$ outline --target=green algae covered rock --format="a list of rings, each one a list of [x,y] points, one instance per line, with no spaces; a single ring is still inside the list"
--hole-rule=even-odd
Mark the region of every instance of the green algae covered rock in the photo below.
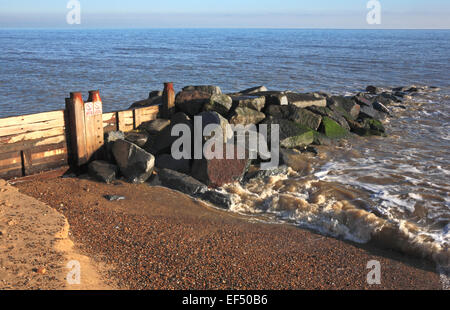
[[[341,126],[336,122],[330,118],[328,117],[324,117],[322,121],[323,127],[324,132],[327,137],[333,139],[337,139],[342,138],[348,135],[348,131]]]

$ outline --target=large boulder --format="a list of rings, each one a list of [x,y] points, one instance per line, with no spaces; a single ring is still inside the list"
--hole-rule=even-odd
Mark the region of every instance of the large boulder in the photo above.
[[[372,85],[368,85],[370,86],[367,86],[366,91],[372,94],[376,94],[379,91],[378,88]]]
[[[239,93],[246,95],[255,94],[253,93],[265,92],[269,90],[264,86],[256,86],[258,87],[253,87],[239,92]]]
[[[232,96],[233,104],[233,106],[238,107],[244,108],[245,107],[260,111],[264,108],[265,104],[265,100],[266,100],[264,96],[258,96],[249,95],[245,96]]]
[[[230,124],[238,125],[238,124],[246,126],[247,125],[253,124],[257,124],[264,120],[266,116],[265,115],[265,114],[256,110],[246,107],[237,107],[233,115],[230,120]]]
[[[289,103],[288,99],[285,93],[284,92],[276,91],[263,91],[265,92],[261,92],[253,93],[253,95],[258,96],[264,96],[266,99],[266,106],[273,105],[288,105]]]
[[[231,97],[227,95],[223,94],[215,94],[210,97],[210,102],[205,105],[204,108],[205,111],[213,111],[218,113],[225,117],[228,117],[229,112],[231,109],[233,105],[233,101]]]
[[[204,133],[205,128],[209,125],[215,125],[220,126],[220,127],[222,131],[223,142],[225,143],[229,140],[228,139],[232,137],[232,132],[228,120],[223,117],[218,113],[216,112],[207,111],[202,113],[197,116],[197,117],[201,117],[202,129],[202,133]],[[208,139],[212,137],[204,137]]]
[[[343,114],[349,113],[347,114],[352,118],[350,119],[355,119],[359,116],[360,110],[360,105],[356,103],[356,102],[352,97],[342,96],[331,96],[328,100],[328,106],[333,110],[340,112]]]
[[[302,108],[299,108],[295,106],[291,106],[291,112],[289,116],[290,120],[305,127],[312,128],[310,129],[316,130],[318,129],[322,121],[322,116],[321,116],[310,111]]]
[[[165,128],[170,125],[170,120],[164,119],[156,119],[154,120],[142,123],[138,128],[140,130],[144,130],[150,134],[151,135],[155,135],[162,131]]]
[[[129,108],[130,109],[140,108],[145,107],[162,104],[162,96],[163,92],[161,91],[152,91],[147,99],[138,101],[133,103]]]
[[[291,113],[291,106],[285,105],[270,105],[265,108],[264,113],[265,111],[266,116],[271,116],[276,119],[287,119],[290,117]]]
[[[386,131],[382,123],[378,120],[369,118],[365,118],[359,122],[353,122],[351,123],[352,131],[353,132],[361,136],[386,136]]]
[[[335,139],[336,139],[342,138],[348,135],[348,131],[332,119],[328,117],[324,117],[322,122],[323,126],[323,130],[325,134],[328,138]]]
[[[201,112],[205,104],[209,104],[212,94],[207,92],[203,92],[198,90],[185,90],[179,93],[178,93],[175,100],[175,104],[178,109],[186,114],[191,117],[196,115]]]
[[[270,144],[279,142],[280,146],[286,148],[293,148],[302,146],[306,146],[314,142],[314,130],[307,128],[292,121],[284,119],[267,118],[262,124],[268,124],[268,139],[270,139]],[[279,125],[279,141],[271,141],[271,125]]]
[[[371,105],[372,106],[361,105],[360,113],[360,117],[364,118],[381,119],[385,116],[385,113],[380,112],[377,110]]]
[[[143,147],[145,146],[149,138],[148,134],[144,132],[141,132],[133,131],[131,132],[127,132],[125,135],[125,140],[126,140],[137,145],[142,148]]]
[[[109,184],[115,180],[118,171],[118,167],[107,162],[99,160],[90,163],[88,167],[89,175],[90,175],[99,181]]]
[[[202,85],[198,86],[187,86],[182,89],[184,91],[196,91],[210,94],[211,95],[218,94],[222,94],[222,92],[219,86],[207,85]]]
[[[228,210],[229,209],[233,206],[233,201],[232,196],[231,194],[219,192],[215,190],[209,190],[197,196],[203,200],[211,203],[215,206],[224,209]]]
[[[169,188],[182,192],[191,196],[195,196],[206,192],[208,188],[206,185],[191,177],[187,175],[173,170],[167,169],[161,169],[158,173],[159,181],[160,179],[161,184]]]
[[[210,150],[204,150],[204,159],[194,160],[192,168],[192,175],[193,177],[211,187],[219,187],[229,183],[238,182],[242,179],[247,170],[250,163],[247,152],[242,147],[231,144],[223,144],[222,149],[223,152],[221,158],[213,158],[216,151],[213,146]],[[231,149],[232,158],[227,157],[227,147]],[[239,159],[239,154],[243,154],[244,159]]]
[[[324,107],[327,105],[327,101],[325,97],[319,95],[311,94],[307,94],[297,93],[287,92],[286,94],[289,104],[294,105],[300,108],[305,108],[311,106],[315,106]]]
[[[325,107],[319,107],[311,106],[313,107],[308,107],[307,109],[312,112],[323,117],[328,117],[335,121],[336,122],[346,130],[350,130],[350,128],[347,122],[347,118],[354,119],[343,110],[339,110],[339,107],[335,106],[331,106],[331,108]]]
[[[159,169],[170,169],[181,173],[188,174],[190,173],[191,167],[191,160],[187,159],[174,159],[171,154],[162,154],[156,158],[156,167]]]
[[[110,131],[104,135],[104,143],[106,150],[106,157],[108,161],[114,161],[114,158],[112,154],[112,148],[115,141],[120,140],[124,140],[125,138],[125,133],[121,131]]]
[[[137,184],[140,183],[144,183],[151,175],[153,171],[155,163],[155,157],[141,148],[134,144],[125,140],[118,140],[114,142],[112,151],[115,159],[123,176],[127,179],[128,182]]]
[[[182,124],[187,125],[190,129],[192,134],[193,130],[193,124],[190,118],[183,112],[180,112],[173,115],[170,121],[170,125],[167,126],[152,139],[150,139],[148,143],[144,146],[144,149],[151,153],[155,155],[166,153],[170,153],[172,145],[175,141],[180,138],[176,136],[172,136],[172,128],[178,124]]]

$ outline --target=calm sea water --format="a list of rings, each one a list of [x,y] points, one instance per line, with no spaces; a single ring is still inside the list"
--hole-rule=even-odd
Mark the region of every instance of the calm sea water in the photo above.
[[[132,102],[147,97],[150,90],[161,89],[164,81],[173,81],[178,88],[190,84],[209,84],[220,85],[224,91],[234,91],[247,87],[262,84],[271,89],[342,91],[360,89],[368,84],[397,85],[416,83],[448,86],[450,67],[450,31],[420,31],[398,30],[393,31],[343,30],[311,30],[169,29],[154,29],[150,30],[0,30],[0,117],[64,108],[64,98],[72,91],[86,91],[100,88],[106,110],[124,109]]]
[[[443,89],[438,93],[416,96],[405,111],[398,111],[387,125],[389,138],[356,138],[347,146],[328,152],[325,159],[310,158],[308,162],[307,174],[297,173],[251,184],[244,188],[234,185],[226,189],[237,201],[232,211],[265,217],[269,220],[286,221],[327,234],[358,242],[366,242],[374,238],[392,247],[434,258],[449,259],[450,221],[449,177],[450,171],[450,31],[367,30],[245,30],[154,29],[148,30],[0,30],[0,117],[40,112],[64,108],[64,99],[72,91],[100,90],[106,111],[125,109],[133,102],[146,98],[151,90],[160,90],[164,81],[173,81],[177,90],[186,85],[201,84],[219,85],[227,93],[258,85],[264,85],[273,90],[324,91],[335,93],[351,93],[363,89],[369,84],[388,87],[416,84],[437,86]]]

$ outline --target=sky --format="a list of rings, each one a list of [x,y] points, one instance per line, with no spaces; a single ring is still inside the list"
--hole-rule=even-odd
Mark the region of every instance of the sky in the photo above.
[[[77,0],[80,4],[80,24],[68,24],[66,17],[71,9],[67,7],[69,0],[0,0],[0,28],[168,28],[313,28],[400,29],[450,29],[450,0],[378,0],[381,8],[381,24],[371,24],[367,23],[367,16],[371,9],[367,8],[368,0],[169,0]]]

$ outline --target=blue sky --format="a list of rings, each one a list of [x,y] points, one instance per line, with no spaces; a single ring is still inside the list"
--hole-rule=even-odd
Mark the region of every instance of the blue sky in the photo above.
[[[81,4],[81,25],[67,25],[66,18],[68,0],[0,0],[0,27],[43,27],[48,28],[77,27],[95,28],[150,27],[164,28],[171,27],[213,27],[302,28],[450,28],[450,0],[380,0],[382,11],[382,21],[380,25],[367,25],[366,16],[369,11],[366,7],[368,0],[173,0],[169,1],[137,0],[78,0]]]

